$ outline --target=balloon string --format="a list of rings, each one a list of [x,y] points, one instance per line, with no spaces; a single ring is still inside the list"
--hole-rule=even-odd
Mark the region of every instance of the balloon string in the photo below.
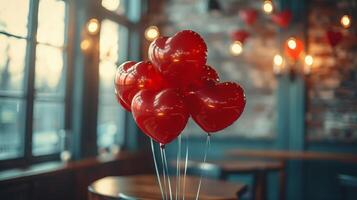
[[[172,193],[171,184],[170,177],[168,169],[167,157],[166,156],[165,149],[163,149],[163,153],[165,165],[166,173],[168,181],[169,192],[170,196],[170,200],[172,200]]]
[[[165,164],[163,154],[163,148],[165,147],[160,146],[161,159],[162,163],[163,176],[164,186],[164,191],[165,195],[163,196],[165,196],[164,200],[168,199],[167,192],[166,176],[165,169]]]
[[[181,183],[181,172],[180,167],[181,161],[180,163],[181,159],[181,134],[178,138],[178,145],[177,162],[177,166],[176,171],[177,169],[176,175],[177,179],[176,180],[176,198],[174,199],[178,200],[179,198]]]
[[[185,161],[184,172],[183,189],[183,200],[185,200],[185,195],[186,177],[187,171],[188,155],[188,137],[186,133],[186,150],[185,155],[186,153],[185,157]]]
[[[208,134],[207,137],[205,151],[204,155],[203,164],[202,166],[204,166],[206,163],[207,154],[210,147],[210,134]],[[202,170],[201,173],[198,187],[196,196],[196,200],[198,200],[201,186],[203,174]]]
[[[151,142],[151,147],[154,163],[155,169],[157,177],[158,182],[159,184],[160,190],[162,197],[162,199],[166,199],[164,198],[164,194],[160,178],[159,170],[158,169],[157,162],[154,149],[154,143],[152,139],[150,140]]]

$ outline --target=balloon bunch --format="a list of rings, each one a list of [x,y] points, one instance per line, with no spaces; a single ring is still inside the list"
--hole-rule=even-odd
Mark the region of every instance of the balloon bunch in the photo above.
[[[205,131],[209,134],[226,128],[239,118],[243,111],[246,103],[244,91],[239,84],[232,82],[226,82],[220,83],[217,72],[211,67],[206,65],[207,57],[207,47],[204,41],[199,34],[190,30],[183,30],[170,37],[161,37],[152,42],[148,51],[149,61],[134,62],[130,61],[124,63],[118,67],[115,78],[115,93],[118,101],[126,111],[131,111],[135,121],[139,127],[143,132],[154,140],[164,145],[175,139],[182,131],[185,127],[190,116]]]

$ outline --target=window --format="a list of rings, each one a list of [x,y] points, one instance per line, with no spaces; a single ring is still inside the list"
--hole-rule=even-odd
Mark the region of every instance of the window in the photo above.
[[[27,40],[29,39],[27,26],[28,22],[28,18],[29,2],[25,3],[21,2],[21,0],[14,0],[13,3],[8,4],[8,6],[1,6],[0,9],[0,87],[0,138],[0,159],[9,159],[19,157],[23,155],[23,124],[21,124],[21,116],[23,116],[24,108],[25,82],[25,63]],[[0,4],[3,5],[7,4],[7,0],[0,0]],[[17,6],[19,2],[23,6]],[[17,15],[12,15],[16,11]]]
[[[64,129],[64,111],[65,104],[64,100],[65,94],[65,35],[65,16],[66,12],[65,7],[65,2],[56,0],[40,0],[39,3],[36,53],[35,72],[35,95],[33,117],[33,142],[32,153],[35,155],[41,155],[59,152],[59,143],[60,145],[58,134],[61,129]]]
[[[127,59],[127,51],[128,31],[127,27],[111,19],[103,19],[101,23],[100,34],[100,52],[99,75],[99,98],[98,113],[97,136],[97,144],[99,153],[107,152],[108,150],[115,151],[124,143],[125,111],[121,109],[116,100],[114,94],[114,78],[117,66],[119,65]],[[118,14],[124,13],[124,1],[114,0],[102,0],[102,6],[106,9]]]
[[[0,160],[17,159],[30,159],[39,156],[55,154],[59,152],[60,143],[58,134],[60,130],[64,129],[65,109],[65,97],[66,47],[66,3],[61,0],[40,0],[36,1],[24,0],[0,0],[0,36],[0,139]],[[33,122],[30,126],[25,122]]]

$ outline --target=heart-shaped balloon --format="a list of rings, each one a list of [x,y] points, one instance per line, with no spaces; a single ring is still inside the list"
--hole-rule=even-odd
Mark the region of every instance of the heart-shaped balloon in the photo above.
[[[190,91],[195,91],[205,87],[211,86],[220,81],[218,74],[213,68],[207,65],[206,64],[203,68],[203,69],[200,74],[189,88]]]
[[[240,18],[248,25],[253,25],[256,21],[258,13],[257,10],[253,9],[242,9],[244,10],[240,10],[239,13]]]
[[[154,65],[158,68],[160,72],[167,71],[170,64],[185,61],[190,62],[194,62],[200,65],[204,65],[206,63],[207,55],[207,47],[204,41],[199,34],[193,31],[189,30],[184,30],[177,33],[171,37],[161,37],[157,39],[151,43],[148,52],[149,58]]]
[[[326,36],[329,43],[332,47],[334,47],[340,43],[342,41],[343,37],[342,33],[339,31],[328,30],[326,33]]]
[[[125,105],[124,108],[130,108],[132,100],[136,93],[143,89],[156,90],[154,91],[161,90],[165,85],[163,79],[161,75],[151,63],[152,62],[141,62],[137,63],[130,61],[131,62],[126,62],[119,66],[116,73],[115,80],[115,87],[118,95],[123,105]]]
[[[234,31],[231,36],[233,41],[238,41],[242,43],[243,45],[245,41],[249,36],[250,35],[247,31],[243,30],[236,30],[238,31]]]
[[[189,118],[189,114],[181,95],[174,89],[166,89],[159,92],[152,91],[148,90],[143,90],[136,94],[133,99],[131,107],[134,119],[141,130],[147,135],[156,141],[162,144],[166,144],[170,142],[176,138],[182,131],[185,127]]]
[[[175,62],[171,64],[166,68],[162,68],[164,69],[160,72],[164,78],[166,83],[167,83],[168,87],[179,88],[183,89],[188,87],[194,82],[195,82],[200,75],[204,69],[204,65],[199,64],[195,62],[186,61],[183,61],[179,62]]]
[[[215,132],[223,129],[229,126],[240,117],[244,109],[246,101],[244,91],[241,86],[235,83],[229,82],[219,83],[213,86],[204,88],[189,95],[186,100],[188,102],[190,113],[195,122],[205,131],[209,133]]]
[[[131,110],[130,106],[129,106],[124,102],[123,101],[119,96],[116,89],[115,90],[115,96],[118,103],[127,111],[131,112]]]
[[[283,28],[287,27],[289,25],[292,18],[292,14],[290,10],[287,10],[280,12],[272,15],[272,21],[276,23],[278,25]]]

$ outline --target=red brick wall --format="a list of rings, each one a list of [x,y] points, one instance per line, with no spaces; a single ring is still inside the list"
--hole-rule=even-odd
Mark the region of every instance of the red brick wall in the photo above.
[[[308,101],[306,117],[307,123],[307,135],[309,140],[321,140],[344,141],[349,142],[357,140],[357,49],[356,26],[352,26],[348,29],[344,29],[340,24],[340,17],[352,7],[344,2],[332,1],[325,1],[313,0],[309,6],[307,37],[308,50],[315,58],[311,76],[307,79],[308,89]],[[343,41],[334,48],[329,45],[326,35],[326,29],[332,29],[343,33]]]

